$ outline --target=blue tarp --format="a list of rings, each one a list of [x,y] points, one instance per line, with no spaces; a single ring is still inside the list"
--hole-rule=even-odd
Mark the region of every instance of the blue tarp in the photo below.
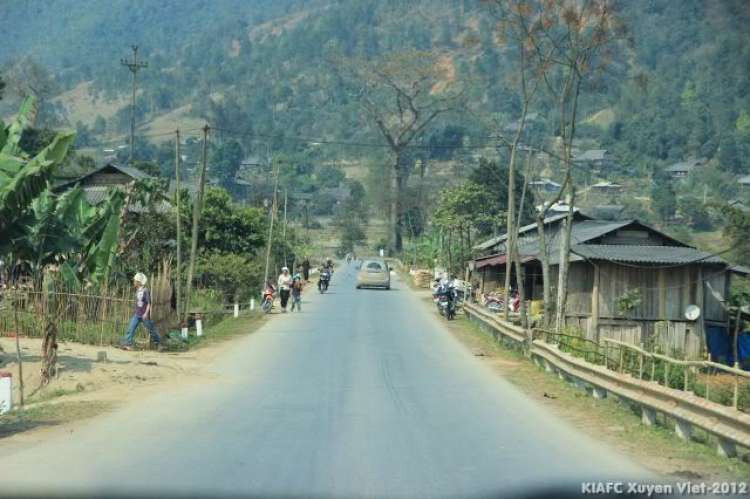
[[[745,370],[750,371],[750,333],[745,332],[738,337],[738,353],[740,358],[740,362],[741,368]]]
[[[734,365],[732,342],[732,337],[726,327],[708,327],[706,330],[708,350],[711,354],[712,360],[729,365]],[[750,371],[750,332],[741,332],[738,338],[738,351],[740,364],[743,369]]]

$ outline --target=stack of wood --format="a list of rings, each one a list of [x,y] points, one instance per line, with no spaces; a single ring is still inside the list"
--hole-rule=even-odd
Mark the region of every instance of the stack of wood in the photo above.
[[[418,286],[422,288],[429,288],[431,283],[433,279],[432,276],[432,272],[428,270],[416,270],[413,274],[414,283]]]

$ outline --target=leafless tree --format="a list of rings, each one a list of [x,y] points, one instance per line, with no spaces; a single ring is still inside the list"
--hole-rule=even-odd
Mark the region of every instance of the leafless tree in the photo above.
[[[501,14],[498,25],[501,34],[511,33],[519,49],[519,66],[543,81],[544,88],[555,101],[562,150],[560,160],[565,170],[563,184],[556,198],[544,204],[535,215],[537,224],[544,285],[545,326],[549,325],[552,308],[549,254],[544,223],[546,212],[568,192],[571,210],[565,222],[562,237],[558,279],[558,293],[556,307],[556,326],[562,327],[567,298],[567,288],[572,223],[574,186],[571,174],[572,162],[572,146],[576,131],[580,96],[585,91],[584,82],[593,75],[603,71],[614,57],[609,48],[615,41],[624,38],[627,30],[610,0],[493,0],[493,4]],[[510,246],[508,250],[511,256],[514,250]]]
[[[408,180],[408,151],[420,134],[428,128],[438,116],[461,109],[464,104],[463,86],[456,80],[451,62],[426,53],[403,53],[353,65],[361,90],[357,95],[363,108],[385,140],[393,156],[393,166],[390,172],[391,202],[388,210],[393,240],[393,247],[397,252],[403,250],[404,201],[403,196]]]

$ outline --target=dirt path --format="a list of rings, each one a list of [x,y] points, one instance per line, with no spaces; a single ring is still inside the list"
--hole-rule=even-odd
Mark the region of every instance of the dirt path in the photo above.
[[[40,439],[39,432],[58,431],[60,426],[69,430],[81,424],[83,420],[111,410],[169,386],[188,384],[197,379],[206,380],[205,366],[232,346],[231,338],[252,333],[265,322],[260,316],[254,316],[225,321],[216,326],[216,336],[209,338],[199,347],[191,350],[172,353],[159,353],[155,351],[126,351],[111,347],[103,347],[60,341],[58,349],[57,375],[45,389],[29,396],[40,384],[41,340],[24,338],[20,340],[22,356],[26,399],[25,415],[16,411],[0,418],[0,446],[24,439]],[[0,348],[5,351],[0,356],[0,372],[11,372],[14,382],[14,404],[19,402],[18,366],[15,357],[15,340],[11,338],[0,338]],[[97,360],[102,352],[106,355],[106,363]]]

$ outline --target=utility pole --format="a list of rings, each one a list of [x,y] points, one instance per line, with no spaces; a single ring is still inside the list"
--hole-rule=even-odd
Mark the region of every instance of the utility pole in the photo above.
[[[175,157],[175,182],[176,204],[177,205],[176,212],[177,255],[176,284],[177,311],[178,319],[181,323],[183,319],[182,296],[182,244],[181,240],[182,236],[181,219],[180,206],[181,208],[180,195],[180,133],[178,129],[176,132]]]
[[[284,197],[284,219],[283,230],[284,252],[284,266],[288,266],[286,251],[286,238],[287,216],[287,210],[288,192],[285,186]]]
[[[275,216],[276,212],[277,194],[280,172],[279,164],[277,162],[276,176],[274,185],[273,202],[271,213],[271,218],[268,237],[264,278],[264,287],[269,277],[269,273],[271,249]]]
[[[206,180],[207,160],[207,138],[210,128],[207,123],[203,129],[203,149],[202,166],[197,195],[194,201],[192,234],[190,260],[186,287],[184,323],[188,322],[193,277],[196,260],[197,252],[198,231],[202,210],[203,198]]]
[[[132,47],[133,55],[132,53],[133,61],[127,61],[121,58],[121,65],[128,67],[132,74],[132,88],[131,111],[131,122],[129,162],[130,166],[134,166],[134,147],[135,125],[136,99],[136,92],[137,74],[139,70],[144,69],[148,67],[148,61],[138,62],[137,55],[138,47],[134,44]]]

